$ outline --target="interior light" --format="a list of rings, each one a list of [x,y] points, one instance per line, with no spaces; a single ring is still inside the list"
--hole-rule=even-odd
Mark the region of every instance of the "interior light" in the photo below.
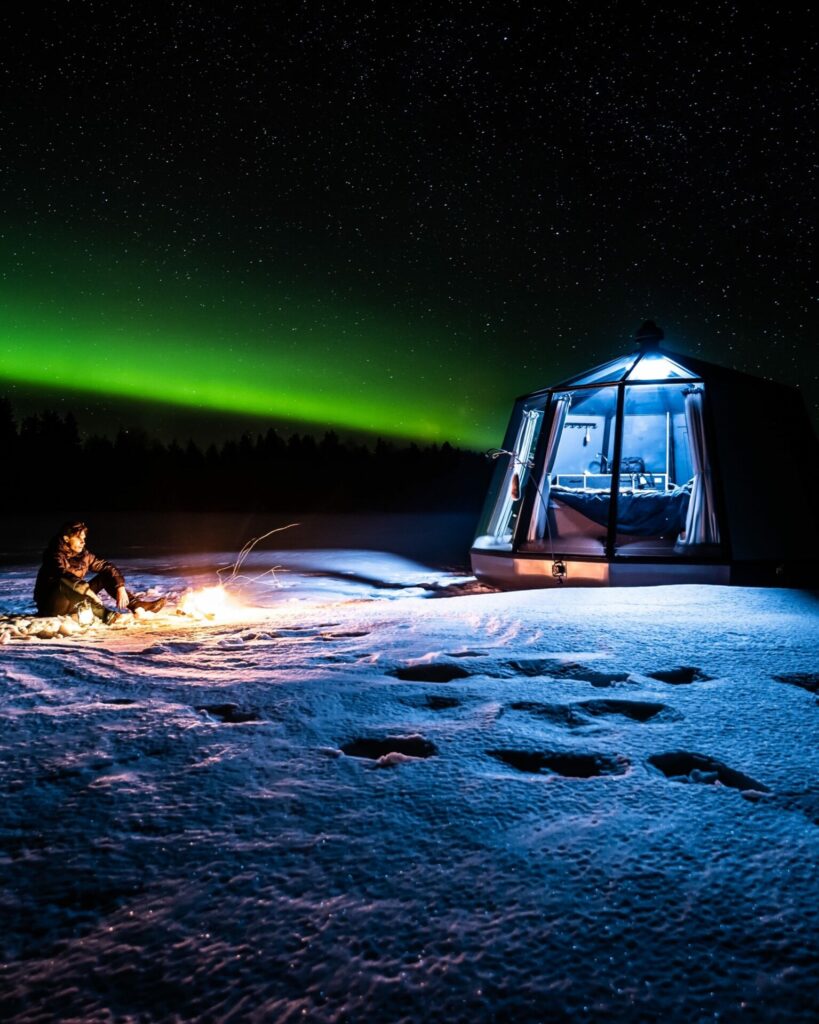
[[[676,364],[661,354],[647,353],[641,358],[628,376],[629,380],[655,380],[684,375],[684,371]]]

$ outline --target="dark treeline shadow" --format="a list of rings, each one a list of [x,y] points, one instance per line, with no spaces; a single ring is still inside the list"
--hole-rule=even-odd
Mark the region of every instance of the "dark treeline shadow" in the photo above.
[[[301,512],[477,512],[484,497],[492,467],[482,455],[448,445],[400,444],[379,439],[371,446],[341,439],[331,430],[318,439],[297,433],[286,439],[272,429],[263,434],[244,433],[241,437],[202,449],[192,441],[163,443],[140,430],[121,429],[114,439],[99,436],[81,437],[74,415],[46,411],[16,422],[10,401],[0,397],[0,457],[4,481],[0,514],[92,504],[101,511],[196,511],[219,512],[278,511]]]

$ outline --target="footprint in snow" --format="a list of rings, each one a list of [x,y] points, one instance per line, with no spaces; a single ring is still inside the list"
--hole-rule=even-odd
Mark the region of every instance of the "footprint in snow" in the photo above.
[[[236,650],[243,648],[246,642],[243,637],[226,637],[219,640],[216,645],[219,649]]]
[[[391,670],[389,674],[404,681],[446,683],[456,679],[468,678],[471,673],[457,665],[440,662],[406,666]]]
[[[426,694],[422,695],[402,698],[401,703],[414,708],[435,711],[439,711],[450,710],[461,706],[463,702],[460,698],[435,694]]]
[[[330,633],[324,633],[320,634],[319,638],[324,641],[331,641],[339,639],[354,638],[359,638],[369,636],[369,631],[365,630],[361,631],[342,631]]]
[[[241,708],[235,703],[196,705],[195,710],[217,719],[226,724],[236,724],[260,721],[260,715],[254,710]]]
[[[140,760],[142,754],[134,753],[116,757],[103,754],[96,754],[85,757],[79,757],[45,766],[43,772],[39,774],[38,779],[43,782],[51,784],[57,784],[79,778],[86,778],[90,775],[105,772],[116,767],[129,765]],[[151,751],[146,751],[149,756]]]
[[[631,763],[622,755],[545,751],[526,751],[510,749],[487,750],[488,755],[521,772],[536,774],[557,775],[568,778],[586,779],[595,777],[624,775]]]
[[[811,673],[794,673],[790,674],[773,675],[774,681],[785,683],[799,687],[815,694],[819,694],[819,674]]]
[[[191,652],[199,650],[202,646],[201,643],[193,641],[168,641],[163,643],[158,643],[144,649],[140,654],[145,655],[174,654]]]
[[[608,699],[587,701],[574,704],[545,704],[533,701],[521,701],[510,704],[510,710],[522,711],[555,724],[573,728],[591,725],[594,718],[622,717],[635,722],[645,723],[662,715],[666,719],[679,718],[678,714],[664,704],[655,702]]]
[[[649,678],[674,685],[685,685],[702,681],[709,681],[714,678],[705,673],[702,669],[696,667],[686,666],[676,668],[667,670],[659,670],[649,674]]]
[[[451,709],[461,706],[462,701],[454,697],[435,695],[427,695],[423,704],[430,710],[435,711],[439,711]]]
[[[771,792],[768,787],[706,755],[684,751],[675,751],[650,756],[647,761],[670,780],[676,782],[702,784],[719,784],[742,791],[752,791],[760,793]]]
[[[632,721],[643,723],[654,720],[661,716],[665,720],[679,720],[683,715],[663,703],[646,701],[607,699],[602,699],[582,702],[579,706],[585,714],[594,716],[613,717],[624,717]]]
[[[553,673],[557,678],[574,680],[589,683],[596,688],[606,688],[615,684],[628,681],[630,674],[622,672],[602,672],[577,664],[569,664],[561,667]]]
[[[341,751],[349,756],[373,761],[377,767],[391,767],[406,761],[430,758],[438,753],[436,746],[419,734],[402,736],[389,736],[381,738],[358,738],[341,746]]]
[[[533,701],[519,701],[513,703],[509,706],[512,711],[523,711],[553,724],[573,728],[589,724],[589,719],[571,705],[545,704]]]
[[[546,677],[586,682],[597,688],[606,688],[616,683],[627,682],[630,674],[622,672],[601,672],[578,663],[561,661],[554,659],[531,658],[513,660],[503,663],[503,675],[511,674],[527,677]]]

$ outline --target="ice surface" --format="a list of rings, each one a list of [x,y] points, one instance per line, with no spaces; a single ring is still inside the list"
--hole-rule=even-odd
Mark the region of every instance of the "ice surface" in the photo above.
[[[470,594],[471,585],[408,561],[370,551],[262,554],[245,564],[247,609],[234,622],[208,625],[164,613],[127,627],[52,639],[15,639],[0,648],[0,774],[0,1019],[7,1021],[589,1021],[812,1020],[819,987],[819,706],[819,604],[809,593],[695,586]],[[211,584],[230,556],[123,562],[130,584],[176,592]],[[0,611],[17,617],[29,610],[34,566],[4,574]]]

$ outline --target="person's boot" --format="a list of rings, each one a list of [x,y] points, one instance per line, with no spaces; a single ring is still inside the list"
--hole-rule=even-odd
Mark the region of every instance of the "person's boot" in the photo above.
[[[166,598],[161,596],[154,599],[149,599],[133,595],[129,593],[129,606],[130,611],[134,612],[140,609],[150,612],[156,613],[164,607]]]

